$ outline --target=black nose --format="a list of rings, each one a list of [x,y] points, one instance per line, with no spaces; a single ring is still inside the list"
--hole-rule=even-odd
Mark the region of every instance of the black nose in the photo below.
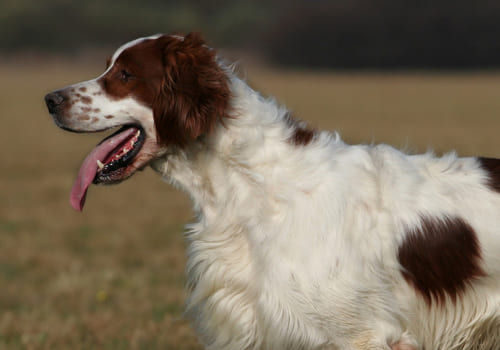
[[[49,113],[56,113],[60,108],[63,104],[66,99],[64,95],[61,93],[56,91],[48,94],[45,97],[45,101],[49,111]]]

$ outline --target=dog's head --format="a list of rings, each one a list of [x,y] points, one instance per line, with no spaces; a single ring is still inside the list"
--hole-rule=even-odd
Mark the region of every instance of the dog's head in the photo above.
[[[217,61],[215,52],[205,45],[199,34],[191,33],[184,37],[177,35],[159,35],[135,40],[120,47],[108,60],[105,72],[95,79],[72,85],[48,94],[45,99],[49,111],[59,127],[76,132],[95,132],[120,127],[118,131],[102,141],[85,159],[71,193],[71,205],[78,210],[82,210],[86,192],[91,183],[102,184],[119,183],[170,149],[183,148],[212,131],[217,123],[226,116],[229,97],[228,77]]]

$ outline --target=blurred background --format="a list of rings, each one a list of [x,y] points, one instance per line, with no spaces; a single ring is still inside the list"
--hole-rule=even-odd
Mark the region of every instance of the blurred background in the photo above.
[[[162,32],[187,32],[197,30],[230,61],[238,61],[240,74],[265,95],[272,95],[313,126],[337,131],[350,143],[388,143],[413,153],[433,149],[438,155],[455,149],[460,155],[500,156],[500,74],[500,2],[491,0],[445,0],[423,1],[379,0],[228,1],[90,0],[79,2],[64,0],[1,0],[0,5],[0,119],[2,124],[0,147],[0,349],[201,349],[193,332],[183,316],[185,247],[182,235],[183,226],[192,216],[187,198],[161,181],[149,168],[119,186],[90,188],[84,213],[76,213],[69,207],[69,192],[81,161],[103,135],[70,134],[55,127],[43,104],[43,96],[51,90],[94,77],[103,71],[106,58],[120,45],[136,37]]]

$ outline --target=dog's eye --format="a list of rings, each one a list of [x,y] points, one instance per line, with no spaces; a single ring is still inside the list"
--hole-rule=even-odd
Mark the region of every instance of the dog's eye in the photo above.
[[[125,70],[121,70],[120,74],[120,78],[123,82],[127,82],[132,76],[132,74]]]

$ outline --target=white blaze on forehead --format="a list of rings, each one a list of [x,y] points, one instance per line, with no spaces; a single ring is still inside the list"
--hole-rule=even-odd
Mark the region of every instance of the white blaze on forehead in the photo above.
[[[120,55],[122,53],[127,49],[147,40],[153,40],[158,38],[162,36],[164,34],[158,34],[150,36],[138,38],[123,45],[117,49],[113,55],[112,55],[110,64],[108,68],[104,73],[103,75],[107,73],[111,68],[114,64],[117,59]]]

